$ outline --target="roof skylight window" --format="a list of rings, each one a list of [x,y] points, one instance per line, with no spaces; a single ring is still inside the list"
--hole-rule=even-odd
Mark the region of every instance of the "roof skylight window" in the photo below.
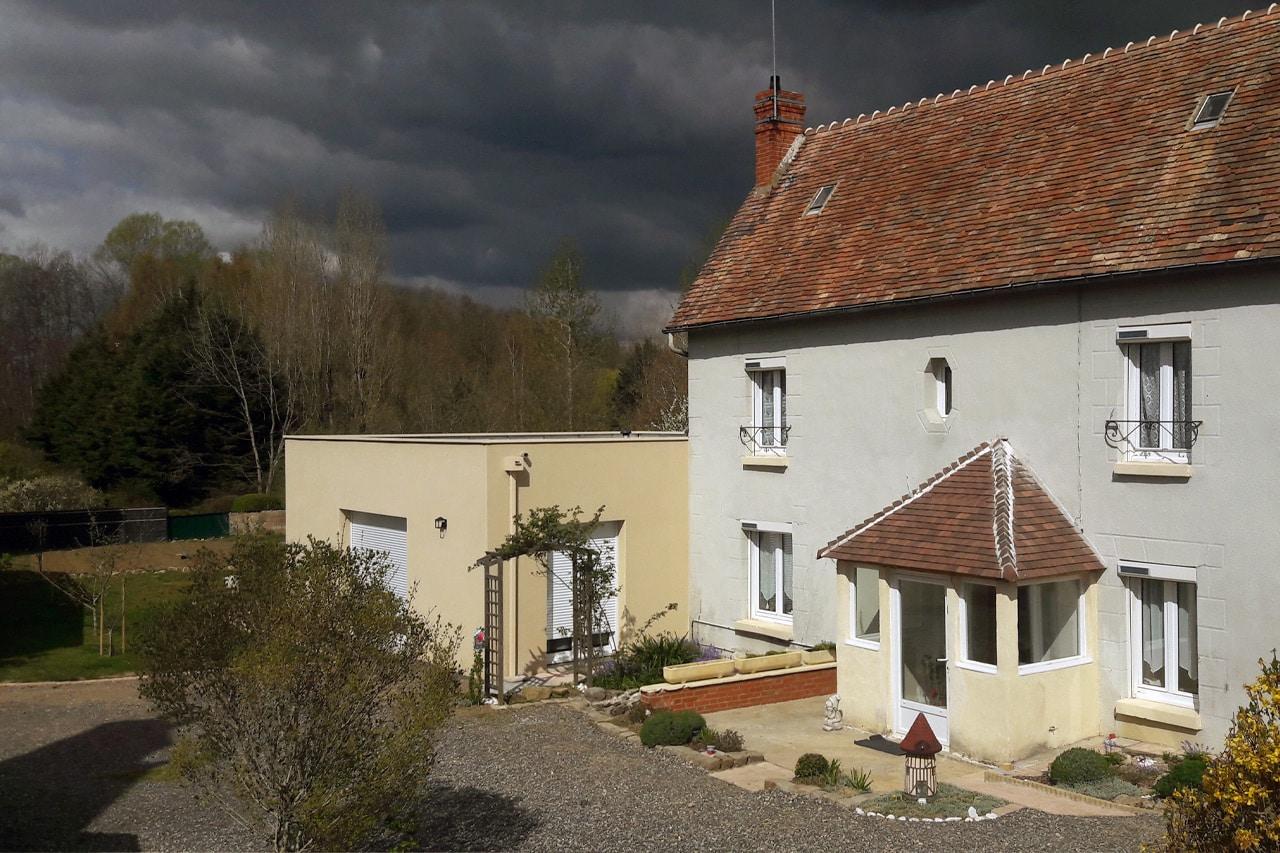
[[[804,215],[813,215],[819,213],[824,209],[836,186],[835,184],[829,184],[824,186],[819,189],[805,210]]]
[[[1211,94],[1204,98],[1195,115],[1192,125],[1192,130],[1214,127],[1220,122],[1233,94],[1231,91]]]

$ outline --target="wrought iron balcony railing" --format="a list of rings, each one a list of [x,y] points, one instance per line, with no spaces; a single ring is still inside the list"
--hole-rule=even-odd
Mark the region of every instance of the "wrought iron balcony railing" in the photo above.
[[[1133,455],[1187,454],[1197,441],[1199,430],[1203,422],[1198,420],[1120,420],[1108,419],[1104,426],[1104,441],[1112,448]]]
[[[748,454],[753,456],[770,455],[785,455],[790,426],[762,426],[740,427],[740,442],[747,448]]]

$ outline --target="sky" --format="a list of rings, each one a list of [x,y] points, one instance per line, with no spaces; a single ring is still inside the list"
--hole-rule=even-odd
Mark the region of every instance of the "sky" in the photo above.
[[[623,334],[656,331],[673,310],[681,270],[697,259],[749,190],[753,176],[752,98],[771,75],[770,0],[587,0],[271,2],[79,2],[0,0],[0,248],[17,249],[33,241],[85,253],[121,218],[140,209],[199,222],[220,249],[252,242],[272,209],[287,200],[329,217],[342,190],[353,189],[380,203],[389,233],[393,275],[406,285],[438,288],[497,304],[516,304],[561,239],[573,239],[586,255],[586,284],[599,291]],[[806,94],[810,126],[972,85],[1243,12],[1242,0],[986,0],[861,0],[777,0],[777,69],[784,87]]]

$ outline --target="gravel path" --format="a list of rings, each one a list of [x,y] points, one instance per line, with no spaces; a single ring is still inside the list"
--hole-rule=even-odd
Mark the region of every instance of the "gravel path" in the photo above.
[[[1161,824],[1153,818],[1066,818],[1026,810],[980,824],[906,825],[858,816],[834,804],[776,791],[755,794],[724,783],[670,756],[643,748],[600,730],[572,708],[547,703],[505,710],[471,709],[460,713],[443,736],[418,839],[427,849],[624,850],[904,850],[967,849],[996,850],[1134,850],[1159,836]],[[171,735],[137,697],[133,680],[46,687],[0,687],[0,850],[245,850],[261,844],[216,809],[201,804],[182,786],[142,775],[164,760]]]
[[[164,760],[170,740],[168,727],[156,719],[136,694],[136,681],[127,679],[48,686],[0,686],[0,850],[248,850],[254,842],[222,813],[199,805],[188,791],[173,782],[138,780],[141,775]]]
[[[1027,810],[976,824],[906,824],[858,816],[842,806],[780,791],[748,792],[711,777],[677,759],[628,742],[600,730],[570,707],[543,704],[463,716],[454,723],[441,745],[420,839],[429,849],[620,850],[940,850],[1133,850],[1160,837],[1161,822],[1149,817],[1105,818],[1063,817]]]

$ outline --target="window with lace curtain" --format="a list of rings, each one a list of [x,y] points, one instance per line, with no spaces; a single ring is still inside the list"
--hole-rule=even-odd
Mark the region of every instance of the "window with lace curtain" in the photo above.
[[[1134,563],[1120,565],[1120,572],[1128,584],[1131,604],[1131,637],[1133,692],[1136,697],[1193,708],[1198,694],[1197,594],[1193,568]]]
[[[1126,358],[1126,414],[1124,452],[1127,460],[1189,463],[1196,425],[1192,420],[1192,392],[1191,343],[1189,339],[1178,339],[1173,335],[1189,331],[1189,323],[1170,330],[1150,326],[1139,330],[1122,330],[1120,334]],[[1126,336],[1131,334],[1152,337],[1168,335],[1167,339],[1126,342]]]
[[[753,523],[744,523],[744,529],[749,541],[749,564],[751,607],[751,617],[755,618],[789,623],[792,619],[793,595],[792,538],[790,533],[780,529],[767,529],[768,525]]]

